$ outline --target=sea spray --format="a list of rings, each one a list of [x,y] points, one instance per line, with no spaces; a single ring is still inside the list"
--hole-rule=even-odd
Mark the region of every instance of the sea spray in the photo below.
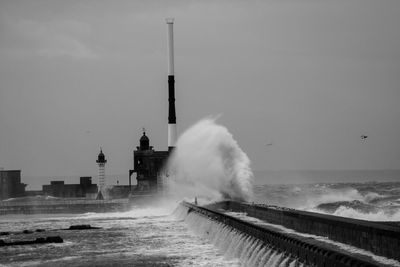
[[[199,121],[183,133],[178,139],[175,150],[170,159],[167,167],[169,190],[171,194],[180,197],[201,197],[209,200],[232,199],[243,201],[251,201],[253,189],[252,182],[253,175],[250,166],[250,160],[240,147],[226,127],[217,124],[214,119],[208,118]]]

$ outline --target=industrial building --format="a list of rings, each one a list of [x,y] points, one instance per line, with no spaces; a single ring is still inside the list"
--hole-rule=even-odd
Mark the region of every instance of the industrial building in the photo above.
[[[0,170],[0,200],[6,199],[10,198],[21,197],[25,195],[25,190],[26,184],[22,183],[21,182],[21,170]]]
[[[80,184],[65,184],[64,181],[51,181],[49,185],[43,185],[43,194],[49,196],[65,198],[78,198],[76,197],[85,198],[95,198],[97,195],[98,189],[96,184],[92,184],[92,177],[80,177]]]
[[[111,199],[117,199],[128,198],[130,193],[131,193],[131,187],[128,185],[114,185],[107,188],[106,192],[108,197]]]
[[[155,151],[151,145],[150,147],[150,141],[144,130],[143,130],[143,135],[140,139],[140,146],[138,146],[134,152],[133,159],[133,163],[134,169],[130,171],[130,175],[129,180],[131,186],[131,177],[132,173],[136,173],[137,184],[136,189],[133,193],[139,194],[142,193],[153,193],[157,192],[161,188],[160,179],[163,175],[162,173],[163,167],[169,155],[169,151]]]

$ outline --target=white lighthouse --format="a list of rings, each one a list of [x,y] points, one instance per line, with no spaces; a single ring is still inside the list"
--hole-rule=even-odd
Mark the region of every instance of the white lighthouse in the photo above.
[[[106,183],[105,178],[105,165],[107,161],[105,158],[105,156],[100,147],[100,153],[98,154],[98,158],[96,161],[99,167],[98,185],[98,189],[97,200],[103,200],[105,195],[105,187]]]

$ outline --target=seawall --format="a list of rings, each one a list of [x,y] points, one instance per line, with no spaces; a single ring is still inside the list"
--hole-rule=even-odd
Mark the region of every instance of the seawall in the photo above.
[[[278,224],[299,232],[328,237],[329,239],[333,240],[373,252],[375,254],[398,260],[400,260],[400,227],[377,222],[373,222],[322,214],[263,205],[255,205],[231,201],[224,201],[208,206],[212,209],[218,209],[229,210],[237,212],[245,212],[249,216],[257,218],[273,224]]]
[[[67,200],[60,200],[21,202],[9,202],[11,203],[4,202],[0,203],[0,215],[15,214],[43,214],[66,213],[74,213],[97,212],[105,212],[124,211],[129,210],[131,205],[127,199],[115,200],[76,200],[71,199]]]
[[[244,221],[217,211],[217,210],[204,207],[200,207],[190,203],[184,202],[180,204],[187,208],[187,213],[195,212],[212,220],[214,220],[229,226],[238,231],[258,239],[262,241],[267,246],[272,246],[277,250],[291,255],[291,257],[308,266],[324,266],[328,267],[339,266],[383,266],[368,257],[366,257],[359,255],[354,255],[345,251],[336,249],[315,240],[307,239],[294,235],[271,230],[267,228]]]

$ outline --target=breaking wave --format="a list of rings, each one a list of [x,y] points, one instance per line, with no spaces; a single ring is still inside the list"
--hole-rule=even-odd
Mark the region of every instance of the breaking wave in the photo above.
[[[337,183],[297,185],[268,185],[256,186],[255,193],[255,197],[257,202],[316,212],[351,218],[375,221],[400,221],[400,183],[396,182],[370,183]]]
[[[360,210],[356,208],[350,208],[345,206],[341,206],[331,214],[337,216],[354,218],[372,221],[400,221],[400,211],[398,207],[396,211],[392,212],[388,212],[385,210],[366,211],[366,212]]]
[[[226,127],[217,124],[214,119],[207,118],[199,121],[183,133],[178,140],[173,154],[168,164],[169,182],[169,189],[173,195],[184,197],[199,198],[213,201],[223,199],[234,199],[242,201],[249,201],[252,197],[253,190],[252,179],[253,175],[250,166],[250,160],[240,147]]]

